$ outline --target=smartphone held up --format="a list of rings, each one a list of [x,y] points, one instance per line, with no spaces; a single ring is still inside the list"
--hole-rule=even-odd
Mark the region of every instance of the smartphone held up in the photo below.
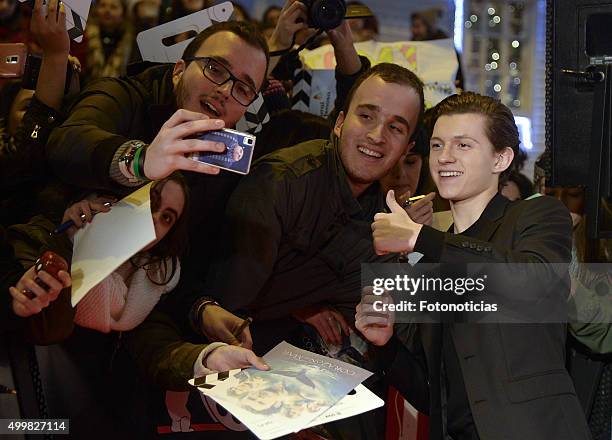
[[[221,169],[241,174],[248,174],[250,168],[256,140],[255,136],[230,129],[222,129],[224,130],[209,131],[195,136],[197,139],[214,142],[221,142],[225,144],[226,148],[223,153],[199,152],[191,153],[188,157],[193,160],[208,164]]]

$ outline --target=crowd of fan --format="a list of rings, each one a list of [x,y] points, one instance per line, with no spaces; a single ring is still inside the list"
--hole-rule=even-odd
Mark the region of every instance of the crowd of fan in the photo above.
[[[388,64],[370,71],[370,61],[358,55],[352,43],[378,38],[377,18],[348,20],[310,44],[332,44],[336,56],[337,108],[328,119],[289,109],[292,74],[298,57],[269,57],[269,50],[280,50],[307,41],[314,32],[306,23],[304,4],[291,0],[283,7],[269,7],[258,23],[236,2],[231,23],[216,25],[193,40],[176,66],[142,64],[135,37],[139,32],[211,6],[207,0],[100,0],[93,4],[82,44],[70,40],[64,24],[65,8],[58,0],[47,1],[48,15],[42,13],[42,0],[37,0],[32,9],[16,0],[0,0],[0,43],[24,42],[30,51],[44,57],[35,91],[23,89],[18,79],[0,82],[0,271],[4,293],[0,302],[0,326],[37,345],[62,344],[92,393],[70,411],[75,431],[89,437],[93,425],[105,435],[141,435],[145,428],[128,427],[130,410],[120,414],[118,396],[104,388],[134,390],[136,376],[162,389],[185,391],[188,377],[249,365],[268,368],[254,353],[263,354],[279,338],[311,326],[326,343],[340,343],[351,331],[355,307],[348,267],[375,257],[370,241],[360,240],[363,226],[379,210],[380,197],[392,188],[400,205],[417,193],[427,196],[405,209],[414,222],[431,226],[434,211],[448,210],[448,203],[438,196],[427,166],[433,111],[423,109],[422,83],[412,74]],[[363,74],[407,84],[421,95],[413,113],[418,126],[403,134],[411,146],[380,174],[371,178],[376,195],[365,189],[357,198],[364,210],[345,218],[343,209],[354,209],[327,174],[309,187],[298,187],[287,175],[328,173],[324,140],[337,138]],[[157,239],[90,291],[74,310],[69,304],[71,277],[61,270],[57,278],[36,271],[34,263],[43,250],[52,249],[70,262],[72,236],[97,213],[113,209],[106,206],[144,183],[139,174],[154,181],[151,192],[152,209]],[[220,127],[233,128],[260,91],[271,118],[258,135],[255,158],[269,158],[257,169],[260,186],[183,157],[195,148],[222,152],[223,146],[188,139],[188,135]],[[538,192],[558,196],[572,213],[575,230],[575,258],[579,262],[610,262],[610,243],[587,241],[584,225],[584,190],[545,188],[538,175],[535,187],[520,171],[527,157],[522,152],[499,191],[510,200],[526,199]],[[327,227],[318,237],[306,237],[285,205],[270,207],[258,198],[274,198],[287,188],[275,184],[281,180],[304,197],[303,211],[327,203],[320,213],[299,213],[312,221],[308,228]],[[433,10],[411,16],[413,40],[447,38],[436,25],[439,15]],[[259,312],[251,330],[234,334],[244,321],[236,312],[254,307]],[[147,153],[135,177],[120,167],[124,157]],[[102,367],[112,364],[120,372],[93,385]],[[65,235],[51,234],[57,225],[71,219],[75,225]],[[322,276],[311,258],[314,253],[332,269]],[[609,326],[597,340],[588,348],[602,353]],[[296,288],[297,271],[313,271],[303,285]],[[264,221],[282,228],[283,234],[262,238],[270,228]],[[131,360],[131,370],[115,361],[118,351]],[[336,436],[359,438],[345,425]],[[54,387],[57,395],[68,396],[72,387]],[[38,416],[48,415],[40,404],[46,396],[38,395]],[[111,427],[104,413],[123,422]],[[259,291],[278,292],[279,297],[256,295]],[[577,338],[593,329],[573,329]],[[236,261],[228,252],[245,251]],[[183,34],[173,37],[177,43],[191,36]],[[204,279],[210,265],[217,272]],[[543,158],[536,170],[546,169]],[[217,292],[232,292],[218,299]],[[362,426],[361,438],[369,438]]]

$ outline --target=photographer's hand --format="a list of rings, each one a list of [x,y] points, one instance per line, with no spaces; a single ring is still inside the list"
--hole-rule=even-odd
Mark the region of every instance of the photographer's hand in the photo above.
[[[307,13],[306,6],[301,2],[297,0],[287,0],[280,14],[277,24],[269,41],[268,41],[270,52],[281,50],[290,49],[294,39],[294,35],[300,30],[308,28],[307,21]],[[268,75],[270,74],[279,61],[280,57],[276,56],[271,58],[268,70]]]
[[[209,119],[206,115],[179,108],[164,124],[147,150],[144,165],[144,173],[147,178],[153,180],[163,179],[175,171],[182,170],[215,175],[219,173],[219,169],[190,159],[184,156],[189,153],[204,151],[222,153],[226,147],[222,142],[214,142],[195,139],[186,139],[187,137],[211,130],[221,130],[224,126],[224,121],[216,119]]]
[[[361,61],[354,46],[352,31],[347,21],[343,20],[339,26],[334,29],[327,31],[331,43],[334,48],[334,52],[337,64],[337,69],[339,73],[346,75],[355,75],[361,68]]]

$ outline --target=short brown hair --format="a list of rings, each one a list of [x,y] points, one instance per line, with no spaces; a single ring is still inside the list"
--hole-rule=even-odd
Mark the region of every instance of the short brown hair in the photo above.
[[[500,176],[500,182],[504,182],[514,169],[514,165],[519,155],[519,147],[520,141],[519,132],[515,122],[513,113],[509,108],[498,100],[490,97],[471,92],[463,92],[465,93],[452,95],[439,103],[435,108],[431,126],[434,126],[439,117],[447,115],[466,114],[471,113],[483,115],[486,121],[485,132],[495,151],[500,152],[509,146],[514,152],[514,158],[512,163]]]
[[[423,122],[424,110],[424,100],[423,83],[418,76],[408,69],[399,65],[390,63],[381,63],[372,67],[359,76],[349,91],[342,110],[346,114],[349,108],[354,95],[362,83],[370,77],[377,76],[384,80],[385,82],[403,85],[407,86],[415,90],[420,100],[420,108],[417,126],[413,132],[411,140],[415,138]]]
[[[207,39],[211,36],[219,32],[231,32],[239,37],[251,46],[262,51],[265,55],[266,59],[266,73],[268,68],[270,58],[268,44],[257,26],[248,22],[228,21],[214,24],[200,32],[189,44],[183,52],[182,59],[194,57],[196,53]]]

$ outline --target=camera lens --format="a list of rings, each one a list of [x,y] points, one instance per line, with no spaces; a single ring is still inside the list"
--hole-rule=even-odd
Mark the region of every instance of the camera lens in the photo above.
[[[325,30],[333,29],[340,25],[346,13],[346,6],[344,0],[316,0],[312,2],[309,13],[310,19],[310,25],[315,28],[319,28]]]

